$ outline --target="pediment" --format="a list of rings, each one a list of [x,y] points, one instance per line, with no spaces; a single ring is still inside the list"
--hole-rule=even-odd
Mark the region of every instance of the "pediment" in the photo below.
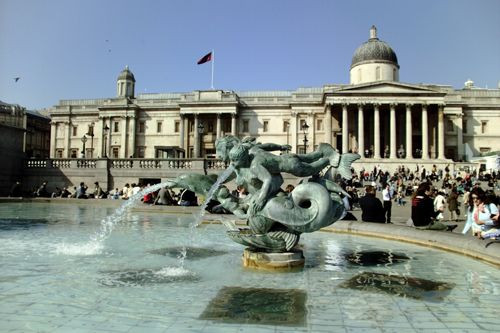
[[[336,91],[335,90],[335,94],[344,94],[348,95],[353,94],[420,94],[444,94],[438,90],[423,86],[417,85],[398,83],[400,82],[385,82],[378,82],[368,83],[344,87]]]

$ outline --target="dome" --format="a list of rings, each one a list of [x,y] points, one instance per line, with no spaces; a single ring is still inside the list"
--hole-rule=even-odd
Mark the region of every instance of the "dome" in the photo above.
[[[130,80],[134,82],[135,82],[135,78],[133,74],[129,69],[127,65],[123,71],[122,69],[122,71],[118,77],[117,80]]]
[[[395,53],[391,47],[385,42],[378,39],[376,33],[376,27],[372,26],[370,30],[370,39],[357,48],[354,54],[352,59],[351,68],[361,63],[372,62],[387,62],[391,63],[395,65],[399,68],[397,57]]]

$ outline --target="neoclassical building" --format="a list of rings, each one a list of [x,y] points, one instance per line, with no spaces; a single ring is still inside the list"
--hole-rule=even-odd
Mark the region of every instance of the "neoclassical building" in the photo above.
[[[397,55],[388,44],[378,38],[375,26],[370,29],[370,38],[356,49],[352,58],[349,84],[326,84],[322,87],[300,88],[294,91],[256,91],[240,92],[225,90],[194,91],[183,93],[152,93],[135,95],[135,77],[127,66],[119,75],[116,84],[117,96],[103,99],[62,100],[50,110],[51,124],[50,157],[55,158],[130,158],[190,158],[215,156],[215,140],[223,135],[254,136],[261,142],[271,142],[291,145],[293,153],[311,152],[320,142],[329,142],[341,152],[356,151],[364,157],[356,163],[396,163],[401,164],[426,162],[449,163],[500,150],[500,89],[476,88],[469,79],[463,89],[454,90],[451,86],[436,84],[416,84],[399,82],[399,67]]]

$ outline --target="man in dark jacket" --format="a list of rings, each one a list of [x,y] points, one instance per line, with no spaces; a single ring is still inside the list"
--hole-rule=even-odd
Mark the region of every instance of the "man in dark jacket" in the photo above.
[[[365,190],[366,192],[365,196],[359,199],[359,204],[362,210],[362,221],[367,222],[385,223],[385,211],[381,202],[375,195],[376,191],[374,187],[370,185],[367,185]]]

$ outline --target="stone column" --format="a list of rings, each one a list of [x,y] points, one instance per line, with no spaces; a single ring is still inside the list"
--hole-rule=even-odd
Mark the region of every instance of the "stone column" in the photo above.
[[[313,112],[312,111],[308,113],[307,123],[309,124],[308,137],[309,141],[307,146],[305,148],[306,152],[310,152],[314,150],[315,142],[315,133],[316,135],[315,126],[315,117]]]
[[[445,146],[444,139],[445,141],[444,128],[444,109],[443,111],[444,106],[439,104],[438,109],[438,159],[445,159],[444,148],[445,150]]]
[[[412,115],[411,110],[412,104],[406,104],[406,159],[410,159],[413,158],[412,137]]]
[[[457,128],[457,148],[458,160],[462,160],[465,153],[464,149],[463,140],[463,118],[462,120],[463,115],[461,114],[457,116],[456,122],[455,124]]]
[[[113,126],[111,117],[108,118],[109,126],[108,124],[109,129],[107,139],[107,144],[106,142],[107,147],[106,152],[108,157],[113,157],[111,149],[112,136]]]
[[[374,158],[381,158],[380,149],[380,117],[379,104],[374,104]]]
[[[332,106],[333,105],[329,104],[326,107],[325,122],[324,127],[325,125],[324,136],[325,134],[324,140],[325,142],[331,145],[332,143],[332,117],[331,110]]]
[[[231,135],[236,136],[237,134],[237,123],[236,121],[237,117],[236,113],[232,113],[231,116]]]
[[[363,158],[364,156],[364,115],[363,104],[358,104],[358,154],[360,154]]]
[[[55,158],[56,148],[56,137],[57,125],[55,122],[51,122],[50,143],[50,158]]]
[[[397,148],[396,137],[396,112],[395,107],[396,109],[396,104],[392,103],[390,105],[390,159],[396,159],[397,155],[396,152]]]
[[[185,149],[185,119],[184,115],[181,114],[180,117],[179,128],[180,126],[180,137],[179,146],[181,149]]]
[[[428,119],[427,106],[426,104],[422,104],[422,159],[429,159],[429,155],[428,136]]]
[[[348,121],[347,104],[342,104],[342,154],[344,154],[348,152],[349,139],[348,130]]]
[[[127,158],[127,151],[126,147],[127,145],[126,141],[127,125],[127,117],[125,116],[123,116],[121,120],[121,144],[120,157],[123,158]]]
[[[194,114],[194,126],[193,130],[194,138],[194,152],[195,158],[199,158],[200,156],[200,141],[199,137],[198,128],[199,123],[198,114]]]
[[[298,115],[296,112],[292,112],[292,116],[290,122],[291,140],[290,145],[292,146],[291,151],[291,152],[296,153],[298,152],[297,145],[297,129],[298,125],[297,118],[298,120]]]
[[[216,129],[216,139],[219,139],[221,136],[221,114],[219,113],[217,114]]]
[[[66,121],[68,122],[65,122],[66,129],[65,138],[65,143],[66,157],[69,158],[71,157],[71,151],[70,153],[71,148],[70,143],[71,142],[70,138],[72,133],[71,134],[71,129],[72,125],[70,121]]]
[[[136,125],[136,121],[135,116],[131,116],[129,120],[129,138],[130,142],[129,151],[129,155],[136,157],[135,154]]]

